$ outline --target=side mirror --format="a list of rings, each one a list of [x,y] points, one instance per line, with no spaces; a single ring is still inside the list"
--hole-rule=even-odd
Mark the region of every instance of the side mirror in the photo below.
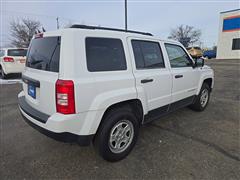
[[[195,61],[195,67],[203,67],[204,65],[204,59],[202,58],[196,58]]]

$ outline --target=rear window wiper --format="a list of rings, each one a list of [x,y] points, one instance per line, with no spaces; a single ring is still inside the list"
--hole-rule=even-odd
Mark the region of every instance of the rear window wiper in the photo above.
[[[31,66],[32,65],[35,65],[44,61],[45,60],[33,60],[35,61],[30,61]]]

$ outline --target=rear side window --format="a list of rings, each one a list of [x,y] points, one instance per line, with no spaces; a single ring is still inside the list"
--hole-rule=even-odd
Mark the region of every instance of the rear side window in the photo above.
[[[125,56],[123,47],[122,42],[120,39],[105,38],[94,38],[90,37],[92,38],[86,38],[86,51],[87,63],[87,67],[90,72],[105,71],[114,71],[125,70],[127,69]]]
[[[132,40],[132,44],[134,55],[136,66],[137,69],[145,69],[160,68],[165,68],[164,61],[161,50],[159,44],[160,43],[150,41]]]
[[[43,38],[37,38],[32,40],[30,46],[29,53],[28,51],[26,66],[31,68],[36,69],[54,72],[59,72],[59,68],[60,50],[61,38],[59,37],[45,37]]]
[[[26,56],[27,52],[27,50],[25,49],[10,49],[7,51],[7,55],[10,56]]]

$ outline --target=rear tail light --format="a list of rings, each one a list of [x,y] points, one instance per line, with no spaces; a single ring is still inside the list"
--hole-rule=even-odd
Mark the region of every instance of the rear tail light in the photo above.
[[[62,80],[58,79],[56,83],[56,108],[57,112],[64,114],[75,114],[75,106],[74,89],[74,84],[72,80]]]
[[[5,62],[14,62],[14,59],[11,57],[4,57],[3,60]]]

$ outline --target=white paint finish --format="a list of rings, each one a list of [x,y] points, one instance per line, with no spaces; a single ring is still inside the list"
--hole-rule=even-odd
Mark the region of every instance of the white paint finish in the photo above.
[[[236,31],[228,32],[224,32],[222,31],[223,27],[223,20],[228,17],[240,15],[240,10],[236,10],[238,11],[234,11],[220,14],[220,20],[219,31],[217,49],[217,59],[240,59],[240,50],[232,50],[232,40],[236,38],[240,38],[240,30]]]
[[[184,67],[182,68],[173,68],[172,71],[173,84],[172,93],[172,102],[175,102],[185,98],[188,97],[195,95],[197,91],[197,87],[200,75],[199,70],[198,72],[197,68],[188,67]],[[176,78],[174,77],[178,75],[182,75],[184,77],[180,78]]]
[[[143,96],[146,101],[147,105],[147,112],[168,104],[170,103],[171,98],[172,78],[170,72],[166,69],[154,69],[150,70],[138,70],[134,72],[134,73],[136,80],[136,87],[138,91],[138,93],[142,94],[138,96]],[[144,79],[153,79],[153,82],[151,82],[143,84],[140,81]]]
[[[133,69],[133,73],[135,78],[136,84],[136,88],[138,96],[138,99],[140,99],[143,105],[144,114],[147,114],[148,112],[149,111],[168,104],[171,100],[172,76],[171,78],[171,76],[169,68],[169,64],[167,62],[165,58],[164,59],[165,68],[143,69],[140,70],[136,69],[136,65],[133,51],[132,49],[131,40],[141,40],[159,43],[162,53],[163,49],[162,44],[160,40],[154,39],[147,37],[143,38],[135,37],[129,37],[128,39],[128,43],[131,62]],[[142,84],[141,81],[145,79],[151,79],[154,81],[152,82]],[[164,58],[164,53],[163,56]]]
[[[195,94],[199,94],[202,86],[203,81],[207,79],[212,79],[212,84],[211,88],[215,87],[214,86],[214,72],[209,66],[205,65],[204,67],[200,68],[197,69],[200,71],[200,80],[198,82],[198,86],[197,93]]]
[[[37,98],[35,100],[27,95],[27,85],[23,82],[23,91],[20,95],[25,95],[28,103],[34,108],[51,116],[45,125],[31,118],[23,112],[24,115],[34,123],[44,128],[54,132],[69,132],[80,135],[95,134],[100,123],[103,115],[107,108],[114,104],[128,100],[137,99],[141,101],[145,115],[152,110],[184,98],[188,96],[197,94],[198,87],[200,84],[200,76],[202,81],[206,77],[213,77],[212,72],[205,68],[194,68],[171,69],[166,51],[163,45],[164,42],[180,45],[179,43],[171,41],[163,41],[154,37],[128,33],[99,30],[64,29],[59,31],[44,33],[44,36],[61,36],[60,68],[58,73],[49,72],[45,71],[28,68],[23,72],[24,75],[40,81],[40,88],[37,88]],[[117,38],[122,40],[127,64],[127,69],[123,71],[91,72],[87,70],[85,46],[85,37],[94,37]],[[135,61],[130,41],[132,38],[136,39],[156,41],[160,44],[163,54],[166,68],[160,69],[137,70],[135,67]],[[55,84],[57,79],[70,80],[74,80],[76,114],[68,115],[64,115],[56,112],[55,95]],[[184,73],[184,78],[179,81],[175,81],[173,76],[179,73]],[[142,84],[141,80],[147,78],[152,78],[153,82]],[[204,75],[205,71],[208,71],[208,75]]]
[[[199,68],[193,68],[192,66],[190,67],[186,67],[170,68],[172,80],[171,98],[170,103],[174,103],[175,102],[191,96],[196,95],[197,90],[198,86],[199,78],[200,80],[200,75]],[[178,46],[180,46],[185,52],[189,57],[190,61],[191,59],[193,64],[194,62],[192,58],[189,54],[187,50],[183,47],[183,45],[179,43],[165,42],[164,41],[164,45],[163,50],[164,50],[166,55],[165,58],[167,61],[169,65],[169,67],[171,67],[165,44],[170,44]],[[180,75],[183,77],[179,78],[174,77]]]
[[[28,103],[34,108],[46,114],[50,115],[56,112],[55,97],[55,84],[58,78],[58,73],[51,72],[34,69],[26,67],[26,69],[23,73],[24,76],[29,77],[40,82],[40,88],[36,87],[36,99],[34,99],[30,96],[28,94],[28,89],[27,85],[24,81],[23,83],[23,88],[27,103]]]

